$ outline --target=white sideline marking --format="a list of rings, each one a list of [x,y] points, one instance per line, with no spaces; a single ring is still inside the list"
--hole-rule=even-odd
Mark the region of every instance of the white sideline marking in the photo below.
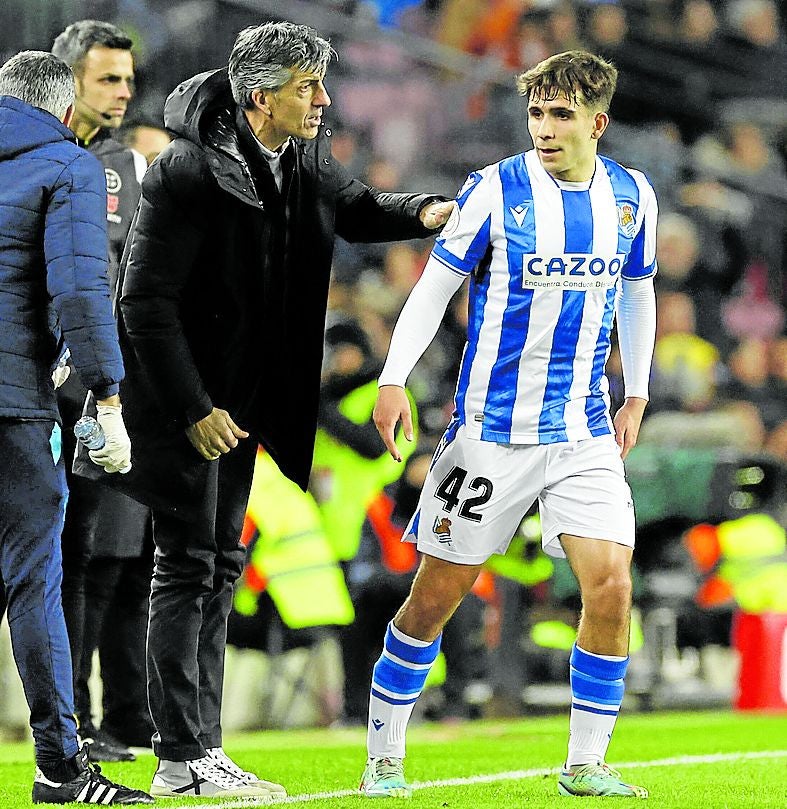
[[[692,764],[704,764],[728,761],[787,758],[787,750],[742,752],[673,757],[648,761],[613,763],[616,769],[634,769],[652,767],[667,767]],[[461,786],[540,777],[559,774],[561,767],[522,770],[414,783],[410,784],[413,790],[441,787]],[[260,798],[239,798],[233,801],[224,801],[220,803],[196,804],[188,804],[189,809],[235,809],[249,806],[276,805],[308,802],[323,799],[335,799],[359,795],[357,788],[334,791],[290,796],[284,799],[271,802]]]

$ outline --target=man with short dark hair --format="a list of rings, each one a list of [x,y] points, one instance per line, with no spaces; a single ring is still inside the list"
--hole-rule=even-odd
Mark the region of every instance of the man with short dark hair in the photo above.
[[[30,709],[37,763],[32,795],[33,803],[153,803],[150,795],[111,782],[90,766],[87,747],[79,748],[74,720],[71,661],[60,596],[61,568],[60,539],[67,496],[59,417],[52,374],[66,348],[81,379],[97,400],[98,419],[105,436],[104,448],[90,451],[91,460],[113,474],[130,466],[131,447],[123,422],[118,390],[124,371],[110,305],[106,268],[103,173],[97,160],[76,146],[67,125],[73,112],[74,80],[69,67],[49,53],[27,51],[14,56],[0,68],[0,322],[0,480],[3,496],[0,512],[0,577],[5,586],[13,650]]]
[[[153,553],[149,509],[123,494],[71,475],[67,464],[67,476],[71,492],[63,534],[63,602],[74,664],[75,705],[80,736],[91,743],[91,756],[98,761],[135,760],[127,745],[149,746],[153,730],[146,699],[144,651]],[[75,77],[75,110],[70,126],[78,142],[102,162],[105,174],[110,287],[114,302],[118,268],[140,193],[140,182],[148,165],[142,156],[112,137],[123,121],[134,89],[134,64],[131,38],[111,23],[89,19],[72,23],[55,38],[51,51],[72,67]],[[64,452],[69,461],[73,456],[75,445],[70,428],[81,414],[87,391],[72,377],[58,390],[58,401],[65,426]],[[91,713],[90,676],[95,648],[99,650],[103,691],[103,717],[100,728],[95,727]]]
[[[306,488],[315,438],[327,294],[335,232],[351,241],[379,241],[424,237],[446,222],[454,203],[435,196],[381,193],[350,177],[333,158],[323,112],[331,102],[323,81],[333,52],[329,43],[308,27],[279,21],[245,29],[237,37],[226,69],[201,74],[175,88],[165,105],[165,125],[177,137],[149,168],[129,250],[119,307],[122,345],[128,368],[129,425],[135,440],[135,470],[126,482],[131,493],[153,506],[156,551],[148,640],[149,701],[156,730],[154,750],[160,760],[150,791],[157,795],[283,796],[284,788],[242,770],[223,751],[220,718],[225,639],[234,583],[243,569],[244,549],[239,541],[259,441],[287,476]]]

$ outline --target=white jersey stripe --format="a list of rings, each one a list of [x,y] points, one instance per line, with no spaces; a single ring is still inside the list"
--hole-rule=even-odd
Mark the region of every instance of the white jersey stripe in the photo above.
[[[516,414],[512,421],[509,440],[513,443],[539,443],[538,424],[547,387],[553,325],[559,314],[562,296],[553,294],[552,290],[534,289],[526,338],[518,363],[518,385],[516,395]],[[531,181],[534,212],[535,240],[527,252],[534,256],[537,246],[540,254],[562,254],[565,250],[565,240],[563,234],[563,210],[560,190],[549,176],[533,169],[538,161],[535,152],[527,152],[525,159]]]
[[[464,415],[469,429],[473,430],[474,437],[481,437],[487,392],[493,366],[497,357],[497,348],[500,342],[504,315],[507,305],[508,273],[492,266],[488,268],[481,268],[474,279],[471,294],[475,293],[476,306],[471,308],[471,318],[468,325],[468,346],[460,373],[457,404],[462,403],[460,413]],[[502,186],[497,170],[489,175],[484,184],[485,197],[490,211],[490,238],[494,243],[504,238],[504,228],[500,215],[502,207]],[[492,261],[500,263],[501,255],[493,255]]]
[[[497,347],[497,355],[485,395],[484,418],[481,435],[486,439],[510,443],[515,403],[517,399],[516,392],[521,382],[520,361],[528,338],[531,313],[535,291],[523,289],[523,270],[522,255],[532,253],[537,242],[538,218],[538,207],[535,203],[526,161],[520,156],[503,161],[500,165],[501,198],[500,217],[501,249],[493,251],[491,274],[499,274],[506,285],[506,307],[500,318],[501,332]],[[508,390],[510,395],[501,397],[497,391]]]
[[[539,436],[548,438],[552,441],[565,441],[570,439],[566,429],[565,412],[574,380],[583,311],[588,295],[593,293],[563,289],[560,310],[553,333],[548,368],[547,385],[539,418]],[[593,254],[593,224],[589,192],[584,190],[571,191],[563,190],[554,205],[563,209],[562,227],[557,230],[563,234],[565,254]]]

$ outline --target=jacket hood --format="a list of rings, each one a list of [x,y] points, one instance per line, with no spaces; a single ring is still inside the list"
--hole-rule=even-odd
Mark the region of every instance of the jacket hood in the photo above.
[[[234,101],[232,97],[227,67],[199,74],[182,83],[170,94],[165,103],[164,114],[164,126],[177,135],[204,146],[204,136],[207,128],[221,110],[234,108]]]
[[[42,109],[33,106],[12,96],[0,96],[0,159],[9,159],[33,150],[47,144],[65,141],[75,142],[75,135],[52,114]]]

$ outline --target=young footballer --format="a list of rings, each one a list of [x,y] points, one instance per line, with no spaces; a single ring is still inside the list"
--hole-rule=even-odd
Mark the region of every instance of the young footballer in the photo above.
[[[367,797],[410,795],[403,769],[407,723],[439,648],[442,629],[474,582],[482,564],[494,553],[504,553],[527,508],[538,498],[546,553],[569,560],[580,586],[583,608],[569,666],[572,695],[568,752],[557,786],[561,796],[647,796],[647,789],[628,784],[604,760],[622,699],[628,658],[634,511],[622,461],[636,441],[646,403],[655,329],[654,273],[657,203],[647,177],[596,153],[607,126],[618,70],[599,56],[574,50],[550,57],[517,78],[518,91],[527,100],[527,121],[534,148],[470,174],[457,197],[458,206],[438,240],[425,269],[401,313],[382,375],[374,420],[393,457],[399,458],[393,430],[400,419],[407,435],[411,429],[405,381],[436,332],[448,302],[465,278],[470,275],[470,306],[467,342],[456,388],[455,413],[436,452],[416,512],[404,534],[424,555],[409,596],[390,624],[372,678],[368,730],[368,760],[360,788]],[[626,401],[612,418],[604,368],[616,319],[626,386]]]

